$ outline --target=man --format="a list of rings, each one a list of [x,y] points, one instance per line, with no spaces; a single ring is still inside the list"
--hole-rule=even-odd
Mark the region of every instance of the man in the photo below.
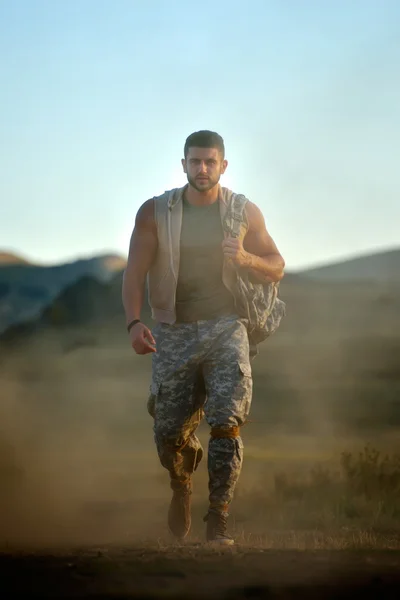
[[[190,505],[193,473],[201,460],[203,452],[195,431],[204,414],[211,429],[208,453],[209,488],[209,509],[205,519],[207,523],[206,537],[209,542],[226,545],[235,543],[227,532],[228,510],[242,466],[243,446],[239,431],[249,413],[252,394],[252,381],[246,320],[237,314],[230,276],[235,268],[247,269],[253,280],[278,282],[283,276],[284,260],[266,229],[261,210],[251,202],[246,203],[240,237],[235,238],[224,234],[222,222],[228,207],[230,191],[220,186],[219,181],[227,166],[223,139],[216,132],[200,131],[187,137],[182,165],[189,184],[147,201],[139,209],[131,239],[122,292],[128,330],[133,349],[140,355],[152,353],[152,381],[148,409],[154,420],[154,436],[161,464],[169,471],[173,494],[168,515],[169,528],[176,538],[184,539],[191,526]],[[148,298],[156,324],[152,333],[140,320],[147,276],[148,280]]]

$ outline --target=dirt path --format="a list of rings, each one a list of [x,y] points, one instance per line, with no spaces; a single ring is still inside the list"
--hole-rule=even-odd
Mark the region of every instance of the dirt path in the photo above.
[[[313,551],[267,550],[260,548],[243,547],[217,552],[198,545],[182,547],[161,548],[151,547],[129,547],[95,548],[69,552],[0,554],[0,598],[49,598],[192,598],[224,598],[233,600],[241,598],[313,598],[317,599],[354,598],[354,593],[362,593],[364,598],[391,599],[400,598],[400,551],[343,550],[335,551],[317,550]]]

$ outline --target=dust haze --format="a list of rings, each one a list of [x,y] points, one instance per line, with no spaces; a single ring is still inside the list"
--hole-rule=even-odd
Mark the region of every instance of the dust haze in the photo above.
[[[2,353],[0,364],[0,451],[1,505],[0,538],[6,547],[59,547],[84,544],[128,543],[146,540],[150,543],[168,539],[166,516],[170,496],[168,473],[159,464],[152,436],[152,420],[146,409],[150,371],[150,358],[134,356],[120,321],[99,327],[71,328],[45,332]],[[260,354],[253,362],[254,386],[253,406],[249,421],[242,430],[245,447],[244,466],[231,512],[231,525],[241,536],[262,535],[272,530],[289,528],[312,529],[328,519],[330,486],[335,482],[329,478],[327,492],[309,506],[300,498],[301,510],[293,510],[293,489],[298,490],[301,481],[310,485],[309,476],[316,466],[334,474],[338,467],[342,451],[358,452],[368,443],[387,453],[398,453],[398,431],[392,398],[398,397],[398,338],[388,331],[370,345],[366,337],[336,335],[317,328],[303,332],[297,328],[290,322],[260,349]],[[202,519],[207,509],[207,467],[204,459],[194,477],[192,538],[202,540],[204,535]],[[208,426],[204,422],[198,432],[205,449],[208,441]],[[286,484],[287,498],[281,498],[282,478],[294,484]],[[361,510],[360,518],[369,515]]]

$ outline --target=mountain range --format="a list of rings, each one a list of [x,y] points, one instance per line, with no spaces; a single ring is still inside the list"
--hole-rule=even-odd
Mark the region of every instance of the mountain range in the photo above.
[[[8,252],[0,252],[0,333],[13,324],[38,318],[41,312],[46,306],[50,305],[63,290],[83,277],[93,277],[96,281],[105,283],[111,280],[115,274],[123,270],[126,263],[125,259],[117,255],[108,254],[51,266],[36,265],[23,258]]]
[[[361,256],[330,264],[312,268],[297,272],[301,275],[311,279],[329,281],[333,282],[338,281],[347,281],[351,282],[367,280],[377,282],[387,283],[400,282],[400,249],[391,249],[393,250],[383,251],[377,253]]]
[[[122,273],[126,263],[124,257],[116,255],[102,255],[53,266],[34,265],[23,258],[3,251],[0,255],[0,334],[13,326],[34,322],[52,324],[83,322],[111,315],[122,312],[121,295]],[[311,305],[316,297],[325,296],[323,301],[326,310],[338,293],[346,293],[346,285],[352,284],[352,293],[357,295],[362,290],[362,294],[371,295],[371,285],[375,295],[385,297],[387,289],[393,290],[400,286],[400,248],[293,273],[287,273],[281,284],[281,291],[290,290],[308,294]]]

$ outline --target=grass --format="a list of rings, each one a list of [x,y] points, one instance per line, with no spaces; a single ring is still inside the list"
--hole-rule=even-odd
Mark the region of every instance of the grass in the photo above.
[[[342,452],[336,464],[321,462],[308,466],[288,462],[293,469],[277,470],[265,460],[249,466],[244,483],[239,484],[229,520],[229,528],[244,552],[251,550],[400,550],[400,465],[398,453],[382,454],[373,447],[367,446],[359,452]],[[144,453],[133,463],[131,453],[113,457],[114,468],[104,458],[99,472],[105,480],[88,487],[81,478],[74,492],[71,475],[64,468],[63,475],[69,483],[67,487],[59,490],[63,503],[57,496],[43,519],[32,494],[25,508],[31,513],[23,518],[23,536],[17,544],[31,545],[26,533],[30,532],[33,545],[37,535],[41,545],[70,546],[81,541],[83,545],[103,544],[109,548],[114,544],[179,551],[208,553],[208,548],[203,546],[205,526],[202,520],[207,508],[207,474],[206,463],[196,475],[191,536],[184,545],[176,544],[167,532],[166,515],[170,494],[167,473]],[[12,545],[15,530],[9,539]],[[76,465],[76,459],[72,457],[71,464]],[[251,476],[254,484],[248,485]],[[82,470],[88,471],[89,463]]]
[[[314,531],[313,545],[318,538],[322,544],[331,543],[343,547],[348,543],[351,547],[366,545],[370,547],[377,545],[399,544],[400,526],[400,454],[383,454],[369,445],[357,454],[343,451],[338,464],[329,467],[319,463],[307,470],[286,472],[282,471],[274,473],[272,488],[270,484],[271,475],[268,470],[252,488],[238,488],[236,526],[252,535],[257,529],[263,531],[271,529],[284,531],[286,541],[289,530],[295,537],[300,535],[300,545],[304,545],[310,534],[305,532]]]

